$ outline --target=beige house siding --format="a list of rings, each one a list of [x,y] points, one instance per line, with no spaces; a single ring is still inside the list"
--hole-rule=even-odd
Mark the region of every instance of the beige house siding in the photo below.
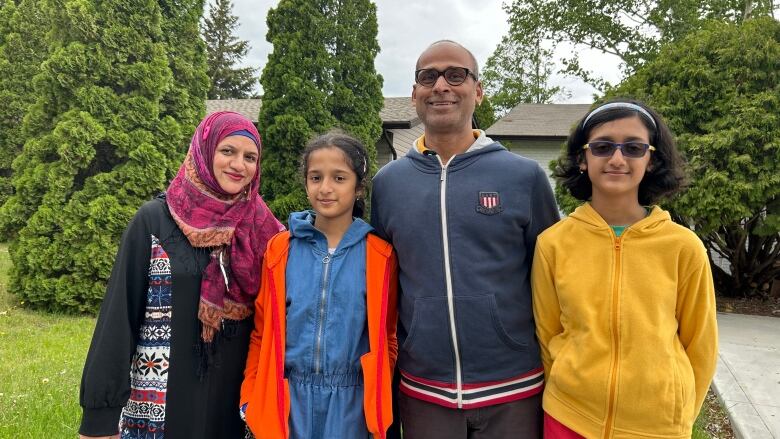
[[[500,139],[493,138],[502,144],[509,150],[524,157],[537,161],[548,176],[551,186],[554,187],[555,183],[549,166],[552,161],[558,158],[562,146],[565,139],[525,139],[517,140]]]
[[[552,172],[549,167],[551,162],[559,157],[564,144],[574,124],[589,111],[590,105],[586,104],[519,104],[507,114],[486,130],[488,136],[502,143],[511,151],[531,159],[536,160],[547,174],[553,187]]]

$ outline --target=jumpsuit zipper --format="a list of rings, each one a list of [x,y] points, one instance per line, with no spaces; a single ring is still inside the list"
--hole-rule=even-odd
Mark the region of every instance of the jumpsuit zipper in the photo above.
[[[453,289],[452,282],[450,258],[448,235],[446,197],[447,175],[447,169],[454,156],[450,158],[447,164],[442,163],[441,159],[437,154],[437,158],[442,167],[440,177],[440,204],[443,250],[445,269],[445,274],[446,288],[451,337],[455,356],[456,394],[457,408],[461,409],[463,404],[462,379],[461,363],[458,340],[456,332]]]
[[[331,260],[331,256],[328,254],[321,260],[324,266],[323,269],[322,285],[319,310],[318,327],[316,339],[314,363],[314,374],[320,374],[322,340],[326,303],[328,283],[329,268]]]
[[[615,238],[614,244],[615,266],[612,289],[611,320],[613,351],[613,356],[610,377],[610,384],[608,396],[608,402],[607,417],[605,425],[604,439],[608,439],[612,436],[615,411],[615,406],[618,365],[620,353],[618,315],[619,287],[621,275],[621,264],[622,236]]]

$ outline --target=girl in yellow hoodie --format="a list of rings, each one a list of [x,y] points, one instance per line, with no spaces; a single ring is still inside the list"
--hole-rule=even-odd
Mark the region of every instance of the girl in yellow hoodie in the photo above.
[[[543,399],[546,438],[688,438],[714,373],[717,353],[717,334],[713,281],[705,247],[692,231],[671,221],[669,213],[652,203],[679,190],[684,180],[681,161],[668,127],[653,110],[636,101],[618,100],[596,107],[580,121],[568,139],[566,155],[554,174],[574,197],[586,202],[565,219],[545,231],[538,237],[532,273],[534,315],[545,371],[546,386]]]

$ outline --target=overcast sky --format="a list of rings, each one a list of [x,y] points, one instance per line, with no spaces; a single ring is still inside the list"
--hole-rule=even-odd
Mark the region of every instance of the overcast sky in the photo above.
[[[385,96],[410,96],[415,62],[420,52],[432,42],[441,39],[451,39],[459,42],[472,51],[482,67],[508,29],[507,17],[502,8],[502,0],[413,0],[376,0],[379,26],[378,38],[381,51],[376,59],[376,69],[384,78],[383,92]],[[239,19],[238,37],[248,40],[252,48],[246,60],[246,65],[263,68],[273,47],[265,39],[267,31],[266,18],[268,10],[277,4],[278,0],[234,0],[234,13]],[[594,52],[584,60],[583,65],[598,72],[608,80],[614,82],[619,80],[618,63],[614,58]],[[571,98],[559,103],[590,103],[595,90],[578,79],[556,77],[552,83],[565,86],[572,94]],[[560,46],[559,51],[565,53],[567,49]]]

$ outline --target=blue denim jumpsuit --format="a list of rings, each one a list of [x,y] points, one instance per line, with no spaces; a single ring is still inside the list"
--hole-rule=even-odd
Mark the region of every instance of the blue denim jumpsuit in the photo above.
[[[366,235],[373,228],[361,219],[355,219],[333,253],[328,252],[326,237],[313,226],[315,213],[309,211],[292,213],[289,220],[291,238],[286,275],[286,302],[287,324],[285,375],[289,382],[291,410],[289,421],[291,439],[365,439],[371,437],[366,426],[363,405],[363,379],[359,357],[369,351],[368,331],[366,319],[366,279],[365,275]]]

